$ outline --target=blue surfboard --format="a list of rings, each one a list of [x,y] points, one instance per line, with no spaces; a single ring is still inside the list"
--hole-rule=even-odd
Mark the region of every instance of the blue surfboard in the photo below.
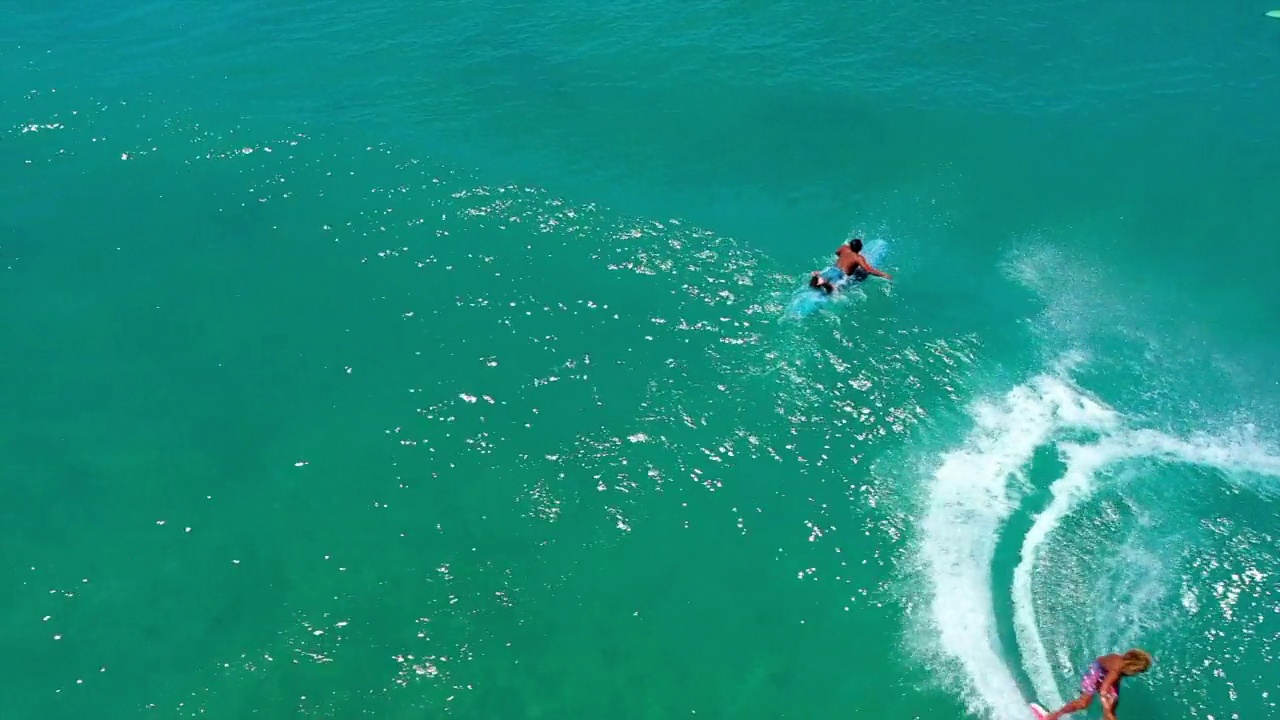
[[[809,287],[807,276],[805,286],[794,293],[787,306],[786,317],[801,318],[812,315],[837,299],[838,295],[849,287],[866,279],[866,274],[855,274],[837,285],[834,293],[829,294],[820,289]],[[878,269],[888,254],[888,243],[882,240],[872,240],[865,243],[861,254],[874,266]]]

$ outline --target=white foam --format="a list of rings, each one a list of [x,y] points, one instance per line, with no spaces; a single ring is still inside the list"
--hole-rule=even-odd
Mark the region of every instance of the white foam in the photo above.
[[[1015,632],[1025,668],[1038,696],[1054,707],[1062,706],[1063,700],[1057,688],[1036,618],[1032,595],[1031,574],[1044,541],[1076,504],[1089,494],[1095,471],[1117,458],[1104,444],[1093,446],[1065,445],[1060,447],[1066,458],[1067,471],[1051,486],[1052,501],[1037,518],[1023,540],[1019,563],[1014,572],[1012,586]]]
[[[1016,506],[1027,485],[1022,472],[1037,450],[1062,429],[1070,427],[1097,429],[1114,426],[1116,414],[1058,377],[1044,375],[1016,388],[994,402],[979,402],[971,409],[975,425],[960,449],[944,454],[935,474],[922,527],[921,551],[932,588],[931,616],[937,632],[937,648],[961,668],[970,711],[991,713],[1000,718],[1025,718],[1027,708],[999,646],[991,587],[991,567],[1000,528]]]
[[[1015,570],[1012,590],[1015,613],[1015,631],[1024,664],[1039,696],[1059,706],[1062,702],[1039,630],[1033,605],[1032,573],[1042,554],[1045,542],[1072,510],[1094,492],[1096,473],[1112,464],[1135,458],[1149,457],[1213,468],[1227,472],[1245,472],[1280,477],[1280,457],[1271,454],[1259,445],[1250,441],[1201,437],[1186,441],[1152,430],[1119,431],[1091,445],[1065,443],[1058,445],[1066,461],[1066,471],[1051,487],[1052,500],[1038,516],[1023,540],[1019,563]]]

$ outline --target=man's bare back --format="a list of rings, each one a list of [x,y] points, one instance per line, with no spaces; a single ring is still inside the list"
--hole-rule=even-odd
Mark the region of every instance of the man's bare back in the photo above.
[[[841,245],[836,252],[836,260],[833,267],[841,272],[847,278],[858,274],[873,275],[887,279],[892,279],[890,275],[875,268],[861,253],[863,245],[861,238],[855,238],[847,244]],[[833,292],[836,288],[832,278],[826,271],[818,271],[813,273],[810,283],[811,287],[820,288],[829,293]]]

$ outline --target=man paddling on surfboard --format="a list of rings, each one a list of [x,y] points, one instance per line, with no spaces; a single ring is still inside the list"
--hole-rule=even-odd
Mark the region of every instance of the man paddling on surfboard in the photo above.
[[[873,275],[887,279],[892,279],[890,275],[875,268],[861,253],[863,242],[861,238],[854,238],[845,245],[841,245],[836,252],[836,262],[825,270],[812,272],[810,287],[824,290],[828,294],[834,292],[840,284],[850,277],[864,278],[868,275]]]
[[[1109,654],[1096,658],[1082,677],[1080,686],[1081,695],[1055,712],[1047,714],[1035,703],[1030,704],[1034,715],[1041,720],[1056,720],[1066,714],[1083,710],[1090,705],[1095,694],[1101,696],[1105,720],[1116,720],[1115,712],[1121,679],[1143,673],[1150,667],[1152,660],[1150,654],[1143,650],[1134,648],[1123,654]]]

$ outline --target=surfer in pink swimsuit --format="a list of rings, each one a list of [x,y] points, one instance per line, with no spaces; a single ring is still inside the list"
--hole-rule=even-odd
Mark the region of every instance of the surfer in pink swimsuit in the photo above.
[[[1149,668],[1152,662],[1150,654],[1143,650],[1134,648],[1123,654],[1109,654],[1096,658],[1082,677],[1080,687],[1081,695],[1058,710],[1050,714],[1042,716],[1044,720],[1058,720],[1061,716],[1085,709],[1090,705],[1095,694],[1101,696],[1105,720],[1116,720],[1115,711],[1118,700],[1121,678],[1141,674]]]

